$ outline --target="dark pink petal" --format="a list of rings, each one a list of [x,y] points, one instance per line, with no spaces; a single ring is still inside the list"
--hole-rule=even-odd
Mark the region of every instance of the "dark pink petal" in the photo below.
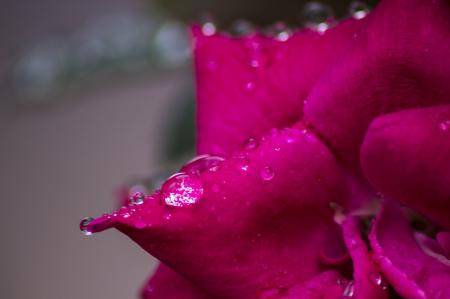
[[[379,268],[374,262],[365,242],[363,240],[361,234],[361,227],[360,219],[355,216],[348,216],[342,225],[344,233],[344,238],[352,259],[353,261],[353,273],[352,298],[357,299],[381,299],[389,297],[388,285],[380,272]]]
[[[273,132],[259,141],[259,146],[224,160],[220,166],[201,173],[197,178],[203,187],[201,199],[195,198],[193,205],[187,196],[194,196],[189,184],[175,191],[173,196],[185,199],[189,204],[180,207],[163,205],[167,200],[162,195],[168,193],[164,186],[161,191],[147,198],[143,204],[122,208],[115,216],[99,218],[93,221],[90,229],[99,230],[114,226],[129,236],[147,251],[204,290],[214,298],[250,298],[267,291],[272,290],[280,295],[294,286],[300,286],[306,281],[321,273],[325,268],[321,262],[319,249],[326,245],[330,233],[335,233],[332,210],[328,207],[331,200],[344,205],[346,196],[340,170],[333,156],[314,134],[306,130],[286,129]]]
[[[439,232],[436,237],[437,240],[439,244],[444,251],[446,256],[450,259],[450,232]]]
[[[143,289],[141,295],[143,299],[203,299],[212,298],[207,296],[198,288],[178,274],[166,266],[161,264]]]
[[[309,30],[297,31],[286,41],[279,41],[274,38],[255,34],[240,38],[232,38],[224,34],[216,34],[212,36],[205,36],[199,26],[193,26],[193,31],[197,92],[197,145],[198,153],[225,155],[234,152],[249,137],[258,138],[264,135],[272,128],[290,126],[302,117],[303,101],[312,87],[330,64],[343,54],[350,45],[354,34],[363,21],[350,19],[322,34]]]
[[[388,196],[398,200],[422,213],[430,219],[450,229],[450,106],[437,106],[432,108],[413,109],[387,115],[376,119],[370,127],[361,150],[361,163],[364,173],[375,188]]]
[[[378,115],[407,108],[449,103],[450,99],[450,60],[447,55],[450,51],[450,10],[448,1],[442,0],[431,1],[421,0],[384,0],[367,18],[363,28],[357,32],[353,41],[354,46],[322,76],[309,94],[305,108],[305,120],[331,147],[345,163],[357,169],[359,162],[359,150],[369,123]]]
[[[439,299],[450,298],[450,263],[444,263],[433,257],[426,254],[419,245],[415,238],[407,220],[398,206],[392,202],[386,202],[374,223],[369,237],[372,248],[375,253],[377,261],[383,273],[390,283],[400,295],[407,299]]]

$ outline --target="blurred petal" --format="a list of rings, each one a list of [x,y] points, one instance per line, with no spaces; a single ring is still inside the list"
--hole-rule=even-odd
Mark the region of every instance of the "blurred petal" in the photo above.
[[[369,123],[378,115],[407,108],[449,103],[450,99],[450,60],[447,55],[450,51],[450,10],[448,1],[442,0],[431,1],[419,0],[384,0],[366,19],[366,23],[356,34],[353,47],[322,76],[309,95],[305,107],[305,120],[330,146],[340,159],[357,171],[359,163],[359,150]]]
[[[430,219],[442,225],[448,229],[450,228],[450,106],[437,106],[432,108],[412,109],[383,116],[376,119],[370,127],[361,150],[361,163],[364,173],[375,188],[384,194],[397,200],[415,209]]]
[[[407,299],[450,298],[450,263],[445,264],[426,254],[421,248],[414,237],[413,232],[407,220],[397,205],[392,202],[386,202],[374,223],[369,237],[372,248],[375,253],[375,257],[383,273],[390,283],[400,295]]]

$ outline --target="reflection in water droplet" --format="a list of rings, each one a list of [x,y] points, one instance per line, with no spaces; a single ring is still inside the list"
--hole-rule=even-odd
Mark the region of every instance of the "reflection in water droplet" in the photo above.
[[[145,198],[145,194],[142,192],[135,192],[130,198],[130,203],[131,205],[135,204],[139,205],[143,203]]]
[[[350,281],[345,288],[342,294],[342,297],[345,298],[352,298],[354,294],[354,282],[352,281]]]
[[[181,168],[180,172],[184,172],[190,174],[197,175],[197,176],[202,174],[203,173],[208,170],[213,172],[218,170],[221,164],[224,160],[224,158],[218,156],[203,155],[199,156],[198,156],[190,161],[185,165]]]
[[[369,275],[369,279],[372,284],[376,286],[381,288],[383,290],[387,290],[388,288],[388,284],[380,273],[372,273],[370,274]]]
[[[211,36],[215,34],[216,32],[216,28],[215,24],[211,22],[208,22],[202,25],[202,33],[206,36]]]
[[[359,20],[360,19],[364,18],[369,12],[370,11],[368,5],[363,2],[357,1],[355,1],[351,3],[349,7],[349,12],[352,17]]]
[[[83,219],[82,219],[79,226],[82,233],[87,236],[92,235],[92,231],[88,226],[94,219],[91,217],[87,217]]]
[[[274,175],[274,172],[272,168],[268,166],[267,166],[263,168],[260,173],[261,178],[265,181],[269,181],[273,179]]]
[[[243,145],[245,150],[250,151],[256,149],[259,145],[259,143],[257,139],[249,137],[244,143],[244,145]]]
[[[249,167],[249,163],[250,163],[247,157],[243,156],[239,157],[238,158],[238,168],[243,171],[245,172],[248,171]]]
[[[167,205],[171,206],[175,206],[179,207],[191,205],[196,203],[202,198],[203,192],[203,188],[202,183],[196,176],[184,173],[177,173],[168,179],[163,185],[161,189],[161,195],[163,200]]]
[[[450,128],[450,120],[446,120],[442,122],[439,125],[439,129],[442,131],[448,131]]]
[[[301,14],[305,27],[309,28],[316,31],[320,33],[324,33],[333,24],[334,20],[332,9],[330,7],[319,2],[312,1],[307,3],[304,8]]]

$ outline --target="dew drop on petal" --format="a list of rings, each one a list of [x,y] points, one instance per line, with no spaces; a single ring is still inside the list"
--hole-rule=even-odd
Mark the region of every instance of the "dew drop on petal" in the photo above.
[[[90,223],[94,220],[92,217],[87,217],[83,219],[82,219],[79,226],[81,231],[84,235],[88,236],[92,235],[92,230],[88,227]]]
[[[364,18],[369,12],[370,11],[368,6],[366,3],[358,1],[355,1],[351,3],[349,7],[349,14],[354,18],[359,20],[360,19]]]
[[[215,34],[217,30],[216,26],[212,21],[208,21],[202,24],[202,33],[206,36],[211,36]]]
[[[388,284],[380,273],[370,273],[369,276],[369,281],[374,285],[382,289],[383,290],[387,290],[388,288]]]
[[[259,143],[257,139],[250,137],[245,141],[243,145],[245,150],[250,151],[256,149],[259,145]]]
[[[135,192],[130,198],[130,204],[135,204],[139,205],[143,203],[145,198],[145,194],[142,192]]]
[[[182,167],[180,171],[183,172],[190,174],[196,175],[200,175],[206,171],[217,171],[224,160],[225,159],[219,156],[201,155],[202,156],[198,156],[190,161]]]
[[[260,175],[263,181],[269,181],[273,179],[275,174],[272,168],[268,166],[266,166],[261,169]]]
[[[255,88],[255,83],[253,81],[249,81],[245,83],[245,87],[244,85],[246,91],[250,91],[249,92],[254,90]]]
[[[324,33],[331,26],[334,21],[333,13],[332,8],[326,5],[319,2],[313,1],[305,4],[304,8],[301,14],[301,17],[305,26],[306,27],[316,31],[320,33]]]
[[[266,30],[266,34],[271,37],[281,42],[285,42],[286,41],[290,38],[292,34],[292,30],[283,22],[277,22]]]
[[[249,170],[249,163],[250,163],[248,158],[244,156],[240,156],[242,157],[238,157],[237,165],[239,169],[245,172]]]
[[[439,128],[441,131],[445,131],[444,132],[449,130],[450,128],[450,120],[446,120],[442,122],[439,124]]]
[[[202,182],[196,176],[185,173],[177,173],[168,179],[163,185],[161,189],[161,195],[163,200],[166,205],[179,207],[188,206],[197,203],[202,197],[204,189],[203,190]]]
[[[342,294],[342,297],[345,298],[352,298],[354,295],[354,282],[352,281],[350,281],[346,286]]]

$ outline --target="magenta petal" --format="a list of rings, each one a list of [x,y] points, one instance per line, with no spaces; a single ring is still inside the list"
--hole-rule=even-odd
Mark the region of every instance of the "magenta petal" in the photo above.
[[[147,251],[204,290],[214,298],[251,298],[268,290],[275,290],[281,293],[308,280],[322,272],[324,268],[320,260],[320,250],[327,242],[328,234],[335,225],[332,211],[329,207],[330,200],[343,204],[346,197],[340,169],[331,153],[311,132],[292,129],[286,129],[273,132],[258,142],[260,146],[224,160],[217,169],[212,169],[197,176],[203,187],[203,196],[197,203],[182,207],[163,205],[164,190],[148,198],[142,205],[128,207],[110,224],[129,236]]]
[[[272,128],[289,126],[301,118],[304,100],[312,87],[330,64],[343,54],[349,46],[354,33],[363,21],[351,19],[342,22],[338,27],[329,30],[324,34],[308,30],[295,32],[287,41],[279,41],[274,38],[255,34],[240,38],[232,38],[223,34],[204,36],[199,26],[193,26],[193,31],[197,92],[197,123],[198,135],[197,145],[198,153],[225,155],[234,152],[249,137],[258,138],[264,135]]]
[[[436,237],[437,240],[439,244],[443,250],[446,256],[450,259],[450,232],[439,232]]]
[[[203,299],[212,298],[207,296],[198,288],[177,273],[161,263],[142,291],[141,295],[143,299]]]
[[[400,295],[407,299],[450,298],[450,264],[445,264],[434,258],[424,253],[414,237],[412,230],[408,222],[397,205],[392,202],[389,202],[384,205],[373,226],[369,237],[372,248],[375,253],[377,261],[384,275]]]
[[[443,0],[430,1],[414,0],[384,0],[367,18],[366,26],[359,30],[353,41],[354,46],[322,76],[309,95],[305,107],[305,120],[331,147],[345,163],[357,169],[359,165],[359,150],[369,124],[378,115],[403,109],[449,103],[450,99],[450,60],[447,55],[450,51],[450,9],[447,1]]]
[[[353,298],[358,299],[381,299],[389,297],[388,285],[382,276],[378,267],[373,261],[366,244],[361,237],[360,220],[355,216],[348,216],[342,225],[344,233],[344,238],[352,259],[354,272],[353,275],[354,279],[353,286]]]
[[[413,109],[387,115],[376,119],[371,125],[361,150],[361,163],[364,173],[375,188],[388,196],[398,200],[422,213],[429,218],[450,229],[450,106],[438,106],[431,108]]]

